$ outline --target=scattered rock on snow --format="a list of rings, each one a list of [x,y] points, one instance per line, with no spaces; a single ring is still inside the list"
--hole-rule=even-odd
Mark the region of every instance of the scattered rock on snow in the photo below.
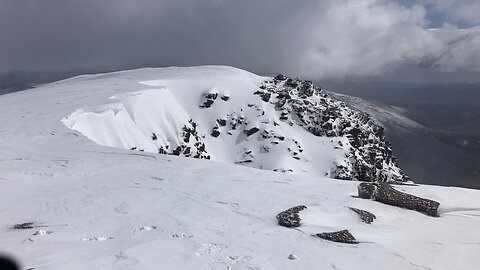
[[[218,96],[218,93],[214,92],[210,92],[203,95],[203,101],[201,105],[198,107],[203,108],[209,108],[211,107]]]
[[[276,216],[279,225],[290,228],[293,227],[298,227],[302,224],[300,224],[301,218],[300,220],[299,212],[307,208],[307,207],[303,205],[300,205],[293,207],[280,213]]]
[[[299,258],[294,254],[290,254],[288,257],[288,259],[292,260],[296,260]]]
[[[349,207],[349,209],[358,214],[361,220],[364,222],[368,224],[372,223],[376,217],[375,215],[367,211],[363,210],[357,208]]]
[[[352,244],[356,244],[358,243],[352,234],[347,230],[341,230],[343,231],[330,232],[322,233],[318,233],[312,236],[318,237],[325,240],[342,243]]]
[[[31,229],[34,228],[34,223],[32,222],[25,222],[27,223],[14,224],[16,225],[12,226],[12,229],[19,230]]]
[[[216,137],[217,137],[221,134],[220,131],[219,131],[217,126],[216,126],[212,129],[211,136]]]
[[[259,128],[255,127],[254,127],[250,129],[245,131],[245,133],[248,135],[246,136],[250,136],[254,134],[259,131]]]
[[[395,189],[390,185],[386,183],[372,184],[374,183],[361,183],[358,188],[359,197],[366,199],[372,199],[379,202],[390,205],[404,208],[420,212],[433,217],[438,217],[438,208],[440,203],[432,200],[419,197],[402,192]]]

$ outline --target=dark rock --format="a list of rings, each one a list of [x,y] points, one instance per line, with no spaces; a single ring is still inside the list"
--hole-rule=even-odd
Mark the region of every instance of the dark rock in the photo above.
[[[156,134],[154,133],[152,133],[152,137],[151,135],[152,140],[157,140],[158,139]]]
[[[262,97],[262,101],[267,102],[269,101],[271,97],[271,93],[267,93],[269,92],[265,93],[260,97]]]
[[[290,87],[294,88],[298,86],[298,82],[294,80],[290,79],[289,79],[285,82],[285,86],[286,85]]]
[[[178,156],[181,154],[182,149],[183,148],[179,146],[174,150],[173,149],[172,154]]]
[[[281,74],[278,75],[273,78],[280,81],[282,81],[287,79],[287,77],[285,75]]]
[[[364,222],[368,224],[372,223],[376,217],[375,215],[367,211],[363,210],[357,208],[349,207],[349,209],[358,214],[361,220]]]
[[[221,134],[218,129],[215,129],[215,127],[212,131],[211,136],[216,137],[217,137]]]
[[[218,96],[218,93],[206,93],[208,94],[204,94],[204,99],[203,103],[198,107],[202,108],[207,108],[211,107],[211,106],[214,102]]]
[[[235,164],[241,164],[252,163],[253,161],[254,160],[246,159],[248,160],[244,160],[235,162]]]
[[[296,260],[299,258],[294,254],[290,254],[288,257],[288,259],[292,260]]]
[[[376,190],[376,188],[375,184],[371,183],[363,182],[358,186],[358,194],[360,198],[365,199],[372,199]]]
[[[161,146],[158,150],[158,153],[161,154],[167,154],[168,152],[162,147]]]
[[[245,133],[248,135],[246,136],[250,136],[254,134],[259,131],[259,128],[255,127],[254,127],[250,129],[245,131]]]
[[[386,204],[420,212],[433,217],[438,217],[438,208],[440,203],[432,200],[419,197],[399,191],[393,188],[390,184],[386,183],[372,184],[374,183],[361,183],[358,187],[358,193],[360,198],[367,199],[372,199],[379,202]]]
[[[25,223],[15,224],[12,228],[12,229],[19,230],[31,229],[34,228],[34,223],[32,222],[29,222]]]
[[[300,205],[293,207],[280,213],[276,216],[279,225],[282,226],[290,228],[294,227],[298,227],[302,224],[300,224],[301,220],[299,215],[298,213],[303,210],[307,208],[307,207],[303,205]]]
[[[221,126],[224,127],[222,126],[226,126],[227,122],[225,119],[217,119],[217,123]]]
[[[221,99],[224,101],[228,101],[230,97],[228,95],[224,95],[220,97],[222,98]]]
[[[262,101],[267,102],[269,101],[271,97],[271,93],[270,92],[262,91],[257,91],[253,94],[255,95],[259,95],[261,97]]]
[[[390,205],[396,206],[420,212],[430,216],[437,217],[439,216],[437,211],[440,204],[435,201],[419,197],[402,192],[396,190],[387,183],[380,183],[374,195],[374,200]]]
[[[358,243],[352,234],[347,230],[341,230],[343,231],[330,232],[322,233],[318,233],[312,236],[315,236],[325,240],[342,243],[352,244],[356,244]]]

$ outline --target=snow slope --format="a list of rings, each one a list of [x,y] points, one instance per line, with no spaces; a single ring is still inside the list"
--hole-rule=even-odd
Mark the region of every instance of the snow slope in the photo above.
[[[127,100],[133,93],[146,90],[137,82],[150,81],[160,73],[187,77],[189,70],[211,72],[225,67],[183,69],[148,69],[79,77],[29,90],[0,96],[0,205],[0,252],[14,255],[26,268],[41,269],[476,269],[480,263],[480,235],[477,231],[480,221],[480,192],[475,190],[429,186],[395,186],[400,190],[439,201],[441,217],[436,218],[354,197],[358,182],[337,180],[320,177],[272,172],[210,160],[190,159],[98,145],[81,133],[67,128],[61,120],[79,108],[99,115],[82,114],[94,123],[96,117],[122,117],[120,111],[114,112],[119,100]],[[275,217],[279,212],[299,204],[309,207],[300,213],[304,225],[296,229],[288,229],[277,225]],[[361,242],[357,245],[339,244],[314,238],[310,234],[347,229]],[[363,223],[347,206],[368,210],[378,218],[370,225]],[[32,221],[36,227],[25,230],[12,230],[12,225]],[[91,124],[91,133],[112,132],[102,125]],[[112,96],[118,97],[105,110],[98,109]],[[181,118],[183,111],[176,111],[172,126]],[[173,96],[163,106],[175,106]],[[148,98],[156,98],[157,90],[147,93]],[[173,132],[163,128],[162,139]],[[288,259],[291,253],[297,260]]]

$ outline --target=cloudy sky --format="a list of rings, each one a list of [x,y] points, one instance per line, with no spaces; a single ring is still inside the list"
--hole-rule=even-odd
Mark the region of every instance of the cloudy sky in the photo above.
[[[323,79],[363,78],[389,76],[393,74],[445,74],[453,78],[462,74],[478,75],[480,71],[480,0],[246,0],[0,0],[0,75],[14,70],[27,71],[58,72],[73,70],[114,70],[148,66],[219,64],[235,66],[263,74],[280,72],[316,80]]]

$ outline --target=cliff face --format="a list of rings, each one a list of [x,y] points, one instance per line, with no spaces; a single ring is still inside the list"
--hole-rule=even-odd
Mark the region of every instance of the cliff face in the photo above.
[[[393,154],[391,146],[385,139],[384,128],[378,125],[369,114],[352,108],[328,95],[323,89],[315,86],[311,82],[288,78],[281,74],[259,86],[262,90],[255,93],[261,96],[264,101],[275,105],[275,109],[279,112],[283,121],[288,121],[289,125],[298,125],[318,137],[345,137],[349,140],[346,146],[339,141],[339,146],[350,149],[345,156],[347,160],[346,165],[338,165],[333,177],[341,179],[356,179],[362,181],[407,181],[408,177],[398,168],[396,159]],[[268,101],[266,97],[271,97]]]

